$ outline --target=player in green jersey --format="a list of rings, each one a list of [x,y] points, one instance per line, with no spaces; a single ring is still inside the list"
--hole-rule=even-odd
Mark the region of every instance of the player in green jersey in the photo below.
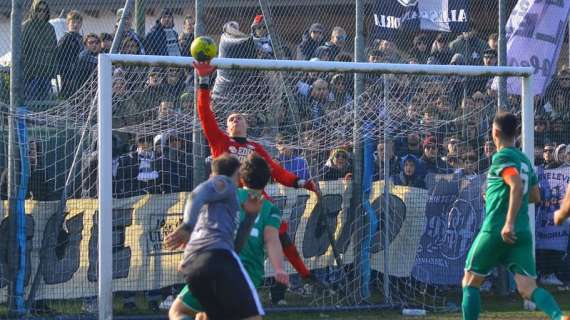
[[[281,223],[281,214],[278,208],[269,201],[265,199],[252,227],[249,236],[240,251],[239,256],[247,272],[256,288],[262,284],[264,273],[265,250],[267,250],[268,257],[275,270],[275,278],[277,282],[288,285],[288,275],[283,268],[283,255],[278,233],[279,227]],[[201,313],[204,309],[191,293],[187,284],[182,290],[171,307],[169,313],[169,319],[183,320],[188,319],[192,319],[197,313]],[[251,193],[261,196],[261,190],[243,188],[238,190],[238,195],[239,203],[243,204]],[[240,223],[243,223],[247,216],[242,209],[240,212]]]
[[[477,320],[480,312],[480,286],[493,268],[501,263],[514,273],[517,288],[522,297],[532,301],[552,319],[558,320],[565,319],[557,303],[549,293],[536,285],[536,271],[533,242],[527,204],[541,201],[537,178],[530,160],[514,146],[518,123],[516,116],[509,113],[498,113],[493,122],[492,137],[498,151],[493,157],[491,166],[488,171],[486,197],[486,215],[481,229],[474,241],[467,256],[464,278],[462,282],[463,290],[462,312],[464,320]]]

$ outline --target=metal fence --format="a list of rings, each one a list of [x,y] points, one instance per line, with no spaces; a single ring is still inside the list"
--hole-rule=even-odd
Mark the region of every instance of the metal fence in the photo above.
[[[382,6],[383,1],[309,1],[302,3],[275,0],[191,1],[174,0],[152,1],[14,1],[24,8],[21,34],[13,39],[21,44],[22,54],[10,57],[9,31],[0,36],[0,54],[18,70],[11,70],[22,90],[10,93],[11,78],[0,77],[1,127],[0,167],[3,171],[0,192],[4,201],[1,249],[12,253],[17,222],[6,218],[21,213],[20,236],[25,232],[27,254],[0,261],[0,299],[10,310],[27,309],[33,316],[74,314],[87,317],[95,311],[97,290],[96,149],[95,119],[97,54],[110,51],[115,39],[118,54],[189,55],[189,46],[196,35],[209,35],[218,42],[220,56],[234,58],[356,61],[360,59],[374,63],[407,63],[497,65],[498,59],[498,7],[485,1],[454,1],[458,6],[445,11],[448,17],[394,25],[402,6]],[[330,309],[368,304],[378,306],[416,306],[438,310],[457,309],[460,273],[450,277],[449,268],[461,273],[468,246],[482,219],[481,193],[493,148],[489,135],[489,123],[497,109],[499,94],[488,78],[336,74],[272,72],[258,73],[222,70],[213,83],[213,109],[223,130],[227,114],[238,111],[248,115],[249,137],[262,143],[279,162],[299,177],[319,179],[327,199],[318,206],[310,194],[273,184],[268,190],[289,223],[289,232],[304,261],[320,282],[330,285],[331,292],[301,278],[291,266],[292,286],[287,291],[273,284],[269,265],[261,291],[265,303],[276,310]],[[206,177],[209,149],[195,111],[194,75],[191,69],[115,66],[113,80],[114,178],[113,261],[114,290],[119,291],[116,312],[129,315],[154,314],[178,293],[182,282],[174,268],[180,253],[166,253],[161,240],[178,224],[189,190]],[[537,264],[544,280],[563,289],[569,284],[568,232],[552,226],[552,214],[566,190],[570,152],[569,102],[570,69],[560,64],[543,93],[535,99],[535,147],[544,201],[537,209]],[[502,107],[520,111],[520,97],[509,93]],[[23,281],[23,292],[15,290],[17,269]],[[0,30],[8,30],[11,20],[0,18]],[[504,1],[507,15],[515,8],[515,1]],[[360,240],[356,253],[351,238],[360,233]],[[0,3],[0,12],[10,13],[10,6]],[[330,250],[331,233],[339,248]],[[485,286],[504,285],[492,278]],[[367,132],[354,132],[355,122]],[[356,224],[353,215],[367,217]],[[121,38],[115,35],[122,24]],[[29,184],[16,183],[25,177]],[[302,158],[307,168],[298,167]],[[24,272],[17,266],[23,260]],[[168,212],[166,218],[156,211]]]

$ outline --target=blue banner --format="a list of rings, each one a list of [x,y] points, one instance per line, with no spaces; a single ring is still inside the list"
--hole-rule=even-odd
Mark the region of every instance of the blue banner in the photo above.
[[[374,38],[380,39],[393,40],[396,38],[399,31],[416,32],[421,30],[443,32],[463,32],[469,30],[469,0],[377,0],[373,10],[374,32]]]
[[[553,250],[565,252],[568,247],[568,243],[570,227],[567,223],[561,226],[556,226],[553,221],[553,213],[560,208],[560,204],[565,194],[567,186],[570,181],[570,167],[554,169],[544,169],[538,166],[537,171],[542,200],[536,207],[535,215],[536,217],[536,228],[535,232],[536,244],[537,249]]]
[[[412,270],[412,276],[418,280],[427,283],[445,285],[456,285],[460,283],[463,273],[466,255],[474,238],[479,230],[483,220],[484,212],[484,207],[481,195],[485,179],[485,175],[464,177],[456,175],[428,175],[426,179],[428,194],[425,210],[425,214],[427,221],[417,252],[414,266]]]

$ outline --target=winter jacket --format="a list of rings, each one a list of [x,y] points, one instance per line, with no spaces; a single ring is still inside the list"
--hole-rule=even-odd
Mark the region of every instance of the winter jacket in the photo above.
[[[83,40],[81,35],[76,32],[66,32],[57,45],[58,72],[61,77],[61,95],[64,99],[70,97],[79,87],[81,83],[74,82],[75,74],[75,70],[78,63],[80,53],[84,50]]]
[[[324,45],[325,41],[323,40],[319,42],[314,41],[310,36],[308,31],[303,34],[302,41],[299,45],[297,49],[297,60],[310,60],[314,55],[315,50],[320,46]]]
[[[465,63],[468,65],[482,65],[484,51],[488,49],[488,45],[484,41],[477,37],[473,35],[468,41],[462,34],[449,44],[451,51],[455,54],[460,53],[465,59]]]
[[[38,16],[37,9],[40,3],[47,3],[42,0],[35,0],[32,6],[30,18],[23,23],[22,30],[22,63],[24,70],[24,78],[27,80],[38,77],[52,78],[56,75],[57,63],[55,57],[57,42],[56,34],[52,25],[48,22],[49,18],[40,20]]]
[[[76,82],[76,88],[78,89],[88,80],[92,73],[96,70],[98,62],[97,55],[98,54],[94,54],[88,50],[83,50],[79,55],[78,61],[75,70],[75,77],[74,81]]]
[[[165,56],[169,55],[167,45],[167,38],[165,28],[161,25],[158,19],[155,24],[152,28],[150,32],[146,36],[144,41],[144,45],[147,55],[158,55]],[[176,41],[178,41],[178,34],[174,31],[176,37]]]

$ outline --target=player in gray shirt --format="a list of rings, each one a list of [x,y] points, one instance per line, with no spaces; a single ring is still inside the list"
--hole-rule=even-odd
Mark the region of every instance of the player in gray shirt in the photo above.
[[[237,197],[237,186],[239,182],[239,174],[249,182],[253,181],[255,188],[263,189],[270,179],[270,169],[264,159],[252,153],[240,166],[239,161],[228,155],[215,159],[212,164],[212,177],[194,189],[185,209],[183,225],[165,239],[167,248],[177,248],[187,243],[183,259],[178,270],[183,273],[192,293],[203,306],[209,319],[260,319],[264,313],[255,288],[234,249],[234,242],[239,216],[239,203]],[[257,215],[263,202],[263,196],[251,196],[242,206],[247,215]]]

